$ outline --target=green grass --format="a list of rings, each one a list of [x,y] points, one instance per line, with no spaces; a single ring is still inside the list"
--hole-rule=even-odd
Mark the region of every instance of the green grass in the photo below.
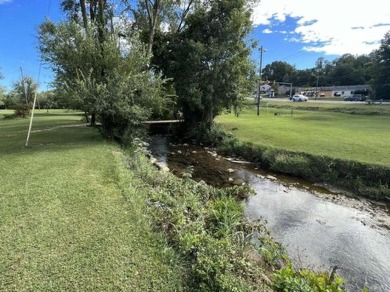
[[[217,121],[227,130],[231,132],[238,138],[243,141],[294,151],[305,152],[316,155],[324,155],[332,157],[381,165],[390,166],[390,115],[367,115],[362,114],[356,115],[330,111],[334,106],[326,105],[317,111],[306,111],[293,109],[293,115],[291,109],[283,108],[263,107],[260,116],[256,116],[255,107],[245,109],[238,118],[231,114],[225,114],[218,117]],[[310,104],[294,103],[293,107],[304,106],[313,106]]]
[[[386,105],[373,104],[369,105],[365,104],[352,102],[344,103],[331,103],[323,102],[323,100],[316,100],[318,101],[308,103],[304,102],[278,101],[264,101],[261,106],[265,108],[290,109],[303,109],[301,108],[310,109],[317,108],[321,111],[339,112],[344,113],[354,114],[377,115],[390,115],[390,106]],[[246,104],[248,105],[255,106],[255,103],[251,101],[247,101]]]
[[[44,131],[32,133],[29,147],[24,147],[29,119],[0,119],[0,266],[0,291],[54,291],[65,290],[98,291],[124,290],[131,291],[173,291],[183,286],[180,261],[162,236],[152,230],[149,220],[145,215],[148,189],[140,188],[140,183],[125,166],[123,153],[118,146],[102,141],[96,129],[85,127],[52,128],[61,125],[82,124],[82,116],[76,112],[53,111],[36,113],[32,130],[48,129]]]

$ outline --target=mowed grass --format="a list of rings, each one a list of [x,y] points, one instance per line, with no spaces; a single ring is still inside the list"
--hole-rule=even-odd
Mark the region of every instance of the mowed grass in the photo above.
[[[177,258],[162,236],[152,230],[147,213],[146,199],[149,191],[126,167],[124,160],[124,154],[118,146],[102,141],[96,129],[78,126],[74,127],[57,127],[61,125],[75,125],[82,124],[81,115],[73,112],[53,111],[49,113],[36,113],[33,129],[45,131],[32,133],[29,148],[24,147],[28,126],[28,119],[0,119],[0,291],[110,291],[115,290],[138,291],[173,291],[182,287],[182,270]]]
[[[317,155],[323,155],[338,158],[381,165],[390,166],[390,115],[357,115],[326,111],[309,111],[292,109],[262,108],[260,116],[256,116],[256,110],[254,106],[246,109],[237,117],[232,114],[225,114],[218,116],[217,121],[227,130],[242,141],[300,152],[305,152]]]

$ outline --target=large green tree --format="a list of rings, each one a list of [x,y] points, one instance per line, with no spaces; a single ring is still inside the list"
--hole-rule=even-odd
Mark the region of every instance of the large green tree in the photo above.
[[[390,31],[385,34],[385,35],[381,42],[380,48],[374,53],[373,71],[373,77],[372,84],[374,88],[376,95],[377,99],[390,99]]]
[[[1,85],[0,88],[0,107],[5,107],[5,101],[6,97],[5,90]]]
[[[153,64],[163,72],[164,76],[171,78],[178,97],[178,104],[184,115],[187,126],[191,127],[200,123],[211,125],[215,116],[225,109],[233,108],[238,112],[242,101],[245,97],[249,96],[253,89],[250,76],[254,71],[254,65],[249,61],[250,49],[245,41],[251,29],[250,12],[247,1],[241,0],[231,0],[215,1],[209,0],[199,2],[191,12],[187,14],[184,25],[178,30],[156,35]]]
[[[164,32],[180,32],[185,27],[187,16],[189,15],[200,6],[203,0],[140,0],[136,1],[127,0],[127,10],[131,11],[134,21],[132,28],[140,33],[141,38],[147,46],[148,53],[152,56],[156,33],[157,34]],[[138,5],[133,5],[135,1]]]
[[[153,111],[159,111],[165,102],[162,98],[162,79],[147,67],[148,61],[147,49],[135,38],[127,38],[122,46],[118,36],[122,34],[113,21],[114,15],[113,4],[104,0],[94,1],[75,1],[67,0],[62,3],[68,17],[66,21],[57,24],[47,21],[41,25],[39,34],[42,59],[51,65],[56,74],[55,85],[59,94],[65,96],[72,107],[82,109],[99,118],[102,124],[102,132],[107,138],[120,140],[124,143],[129,142],[135,134],[134,130],[141,127],[141,122],[149,117]]]
[[[32,103],[34,99],[35,92],[38,88],[38,85],[31,76],[24,76],[21,80],[14,82],[12,91],[11,91],[13,95],[17,97],[19,105],[20,104],[24,104],[29,107]]]
[[[285,82],[291,82],[292,76],[295,69],[294,67],[286,62],[276,61],[275,61],[270,64],[265,66],[265,68],[261,71],[263,71],[262,75],[263,79],[270,80],[268,81]]]

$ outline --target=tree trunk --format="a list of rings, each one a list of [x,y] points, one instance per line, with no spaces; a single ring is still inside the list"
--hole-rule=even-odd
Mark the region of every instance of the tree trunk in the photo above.
[[[91,115],[90,125],[92,126],[96,126],[96,114],[94,111]]]
[[[89,33],[88,26],[88,21],[86,9],[86,5],[85,0],[80,0],[80,4],[81,8],[82,16],[84,28],[87,34]]]
[[[155,0],[154,4],[152,5],[151,6],[148,0],[144,0],[148,15],[149,27],[149,34],[148,45],[147,47],[149,56],[151,56],[152,52],[155,33],[155,32],[157,28],[158,18],[161,8],[161,0]]]
[[[84,111],[84,115],[86,120],[87,125],[90,121],[89,120],[88,112],[86,111]]]

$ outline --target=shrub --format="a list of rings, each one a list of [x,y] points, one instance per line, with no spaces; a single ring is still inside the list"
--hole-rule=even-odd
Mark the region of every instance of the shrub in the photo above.
[[[218,237],[231,236],[237,229],[241,222],[241,218],[243,213],[243,207],[237,203],[235,199],[231,197],[225,197],[210,201],[208,208],[209,212],[208,217],[208,227],[214,234],[214,236]]]
[[[249,239],[253,233],[266,236],[265,227],[258,223],[249,223],[243,216],[243,208],[234,196],[249,190],[248,187],[237,187],[225,189],[217,189],[189,179],[179,179],[168,173],[160,173],[145,165],[142,158],[137,158],[129,161],[129,167],[138,172],[143,182],[155,191],[150,192],[148,202],[154,225],[158,231],[163,232],[168,236],[169,241],[187,263],[190,282],[189,284],[193,291],[259,291],[260,287],[264,287],[262,275],[263,267],[252,263],[252,259],[246,257],[244,251],[250,243]]]
[[[201,143],[206,145],[213,146],[220,145],[221,141],[230,136],[231,137],[232,136],[223,131],[221,127],[220,126],[216,124],[212,124],[210,127],[208,123],[201,123],[196,126],[196,127],[189,129],[188,129],[186,138],[189,139],[195,140],[197,143]]]
[[[335,276],[334,279],[326,273],[317,273],[311,270],[305,269],[296,271],[292,266],[293,265],[289,265],[285,268],[281,269],[276,273],[274,275],[273,289],[277,292],[285,292],[289,291],[300,292],[335,292],[344,291],[342,286],[343,282],[342,278]]]
[[[14,111],[14,115],[17,117],[21,117],[24,118],[29,114],[29,106],[28,106],[25,104],[18,104],[13,106]]]
[[[303,155],[293,153],[289,153],[279,152],[274,156],[274,160],[271,164],[270,169],[274,171],[277,171],[302,177],[307,178],[311,177],[311,167],[309,159]]]
[[[280,244],[272,240],[268,237],[264,237],[260,238],[260,244],[257,248],[257,249],[263,256],[263,258],[267,264],[271,267],[271,269],[275,267],[280,268],[284,266],[289,263],[289,261],[287,253],[284,247]]]

